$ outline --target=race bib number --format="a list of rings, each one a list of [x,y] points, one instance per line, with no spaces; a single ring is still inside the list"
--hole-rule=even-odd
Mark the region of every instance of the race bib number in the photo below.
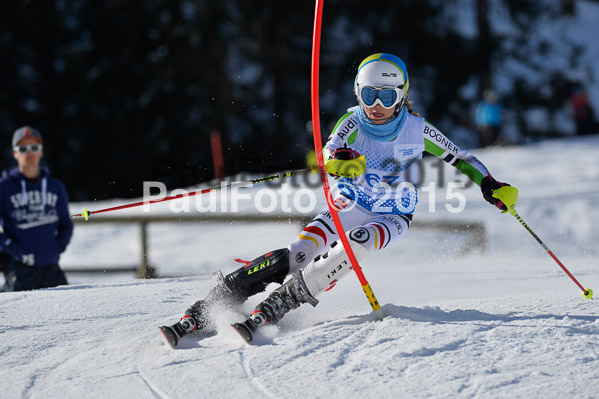
[[[401,175],[388,175],[381,173],[368,173],[365,177],[366,185],[370,191],[370,196],[376,199],[371,211],[384,213],[391,212],[393,207],[395,207],[400,210],[406,208],[404,199],[408,199],[410,206],[416,197],[416,187],[411,183],[400,179]]]

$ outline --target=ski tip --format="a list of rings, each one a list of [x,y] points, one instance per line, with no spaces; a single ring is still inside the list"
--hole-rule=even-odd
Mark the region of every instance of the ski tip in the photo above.
[[[244,324],[240,323],[234,323],[230,325],[248,345],[252,345],[252,334],[250,330]]]
[[[171,348],[176,349],[178,342],[178,338],[175,332],[170,327],[166,326],[160,326],[158,328],[162,335],[165,341]]]

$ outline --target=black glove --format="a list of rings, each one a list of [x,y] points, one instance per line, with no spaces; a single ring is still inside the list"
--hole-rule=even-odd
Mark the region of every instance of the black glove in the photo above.
[[[339,148],[333,151],[331,155],[330,159],[349,160],[358,158],[360,155],[358,152],[352,149],[347,147],[342,147],[344,148]]]
[[[510,186],[510,184],[505,183],[497,181],[490,174],[482,179],[480,187],[481,187],[481,191],[486,201],[503,211],[507,210],[507,207],[501,201],[496,198],[492,196],[493,192],[497,189],[504,186]]]
[[[329,161],[333,159],[336,160],[347,161],[355,159],[360,157],[360,154],[356,151],[350,148],[349,149],[346,144],[344,147],[334,150],[329,158]],[[340,177],[339,175],[329,169],[329,175],[335,179],[339,179]]]

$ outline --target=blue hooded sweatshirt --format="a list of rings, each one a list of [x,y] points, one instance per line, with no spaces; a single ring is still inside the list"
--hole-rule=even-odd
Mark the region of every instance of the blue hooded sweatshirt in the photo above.
[[[73,225],[69,215],[68,206],[68,197],[64,184],[51,176],[46,168],[40,169],[40,176],[34,180],[27,179],[16,167],[8,171],[4,171],[0,183],[0,217],[3,230],[0,234],[0,251],[8,253],[13,259],[26,265],[42,267],[57,264],[61,253],[65,250],[71,239],[73,231]]]

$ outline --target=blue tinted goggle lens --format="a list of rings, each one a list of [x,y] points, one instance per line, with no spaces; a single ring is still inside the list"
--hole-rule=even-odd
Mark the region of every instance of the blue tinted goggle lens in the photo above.
[[[397,94],[396,90],[391,88],[385,89],[381,89],[369,87],[364,87],[361,91],[362,102],[368,106],[373,106],[377,98],[379,98],[385,107],[390,107],[395,104],[397,98]]]

